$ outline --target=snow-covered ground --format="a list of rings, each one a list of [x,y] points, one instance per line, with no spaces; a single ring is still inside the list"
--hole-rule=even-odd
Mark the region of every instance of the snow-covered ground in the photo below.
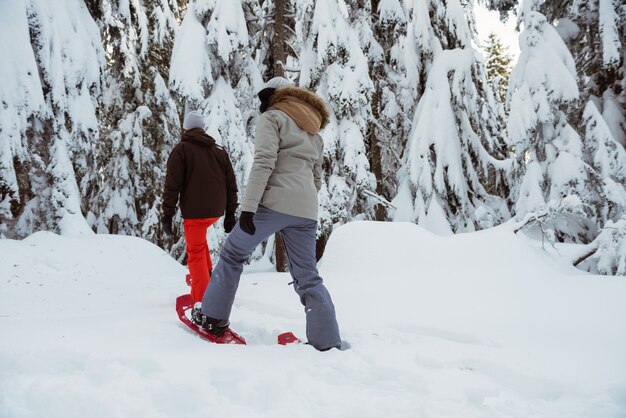
[[[248,346],[212,345],[194,336],[178,321],[174,309],[174,297],[187,291],[184,268],[157,247],[138,238],[78,233],[68,226],[66,236],[39,232],[22,241],[0,240],[0,417],[462,417],[626,417],[626,281],[618,278],[587,275],[553,259],[529,239],[513,234],[511,224],[478,233],[439,237],[409,223],[353,222],[334,231],[319,268],[334,298],[343,338],[351,349],[321,353],[306,345],[277,346],[276,336],[287,329],[304,336],[304,313],[285,273],[259,272],[244,274],[232,318],[233,328],[248,340]]]

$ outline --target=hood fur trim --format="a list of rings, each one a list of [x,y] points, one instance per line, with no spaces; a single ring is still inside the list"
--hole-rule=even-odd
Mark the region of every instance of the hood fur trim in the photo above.
[[[277,88],[270,98],[269,103],[270,107],[279,102],[285,100],[289,96],[294,97],[310,105],[315,110],[318,112],[321,120],[321,126],[322,130],[329,122],[329,111],[323,100],[316,94],[306,89],[300,87],[288,86],[290,87]]]

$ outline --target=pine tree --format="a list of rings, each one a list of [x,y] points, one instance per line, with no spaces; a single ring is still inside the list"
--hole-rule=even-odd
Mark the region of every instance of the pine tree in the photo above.
[[[582,0],[569,4],[564,8],[555,10],[545,5],[553,20],[558,20],[561,35],[567,43],[575,59],[580,76],[580,83],[582,103],[593,100],[599,108],[609,127],[614,138],[626,147],[626,61],[623,57],[626,46],[626,9],[616,0]]]
[[[171,94],[167,85],[171,56],[177,26],[177,0],[152,0],[143,2],[148,11],[148,24],[149,32],[155,38],[148,48],[148,57],[142,70],[142,82],[145,104],[151,110],[152,118],[148,120],[144,127],[145,136],[144,145],[152,151],[148,155],[149,161],[141,167],[141,179],[145,185],[144,192],[141,198],[141,236],[167,249],[164,236],[160,226],[161,199],[165,177],[165,170],[167,159],[171,150],[177,141],[180,129],[179,109]]]
[[[593,100],[605,119],[614,138],[626,147],[626,61],[623,57],[626,43],[626,10],[619,0],[536,1],[532,0],[524,0],[524,6],[532,3],[536,10],[544,15],[549,23],[557,24],[556,29],[567,45],[575,61],[579,80],[580,96],[581,100],[574,118],[577,126],[582,126],[582,112],[588,100]],[[499,11],[503,17],[511,11],[516,11],[515,0],[487,0],[487,4],[490,9]]]
[[[557,29],[574,56],[579,77],[581,99],[573,116],[577,123],[579,132],[584,132],[583,156],[590,169],[591,183],[586,191],[590,197],[588,204],[593,214],[597,238],[588,246],[592,248],[591,257],[578,266],[594,273],[626,275],[623,239],[626,216],[626,154],[623,147],[626,143],[626,61],[623,56],[626,45],[626,10],[619,1],[607,0],[582,0],[555,4],[548,2],[542,5],[542,9],[551,21],[558,21]]]
[[[574,59],[568,59],[559,45],[556,51],[544,51],[541,62],[552,83],[545,83],[546,89],[531,89],[525,92],[513,93],[511,107],[517,107],[518,123],[524,122],[539,128],[533,128],[540,143],[545,138],[542,120],[532,113],[521,110],[531,103],[541,114],[549,114],[547,107],[553,106],[557,109],[551,118],[564,138],[539,148],[540,164],[531,156],[531,152],[518,152],[518,168],[524,167],[542,181],[530,181],[529,176],[524,177],[527,201],[534,200],[538,210],[527,216],[533,225],[539,225],[554,239],[572,239],[584,242],[594,241],[587,245],[593,250],[575,264],[589,271],[604,274],[623,274],[624,258],[614,257],[624,250],[617,238],[623,225],[626,190],[624,186],[625,159],[623,147],[626,135],[625,61],[621,58],[626,40],[626,10],[613,0],[593,0],[544,2],[528,0],[524,4],[523,13],[530,11],[539,12],[546,16],[546,22],[558,23],[556,30]],[[552,188],[554,175],[560,179],[550,199],[540,189]],[[563,91],[575,92],[571,85],[575,81],[577,73],[579,92],[564,99]],[[549,165],[544,161],[562,159],[560,164],[553,164],[549,172],[541,169]],[[548,92],[552,93],[551,106],[540,105]],[[542,44],[536,33],[528,38],[534,46]],[[551,32],[549,40],[553,47],[560,42]],[[538,67],[536,62],[528,65],[533,75]],[[568,75],[558,61],[566,62]],[[506,6],[503,1],[496,8]],[[530,158],[530,164],[526,165],[526,158]],[[534,191],[527,188],[532,183]]]
[[[81,0],[66,0],[52,6],[40,0],[30,0],[12,6],[2,5],[10,15],[17,19],[21,32],[18,36],[20,51],[8,44],[5,56],[11,64],[14,51],[18,56],[15,61],[20,66],[11,70],[26,91],[3,93],[2,130],[7,129],[8,149],[3,146],[0,156],[2,175],[2,208],[0,214],[12,228],[14,237],[22,237],[41,228],[64,233],[62,220],[66,217],[84,218],[86,200],[81,197],[90,194],[97,174],[92,170],[97,139],[96,96],[99,91],[100,72],[104,54],[100,45],[96,27]],[[23,55],[24,50],[32,51],[32,55]],[[2,39],[13,39],[13,34]]]
[[[369,76],[368,62],[359,40],[357,10],[349,5],[341,9],[337,0],[320,0],[314,3],[298,4],[298,38],[305,40],[299,58],[301,72],[299,84],[318,93],[328,103],[331,115],[329,124],[321,134],[324,139],[324,176],[322,188],[320,192],[319,245],[323,247],[335,224],[342,224],[353,218],[374,219],[374,205],[369,196],[375,192],[376,184],[370,168],[365,146],[368,125],[371,115],[370,100],[373,89],[373,83]]]
[[[100,121],[101,139],[98,151],[99,166],[102,171],[100,187],[92,209],[95,229],[99,232],[138,235],[163,245],[158,216],[166,160],[180,129],[177,109],[171,98],[166,82],[173,36],[176,29],[177,3],[173,0],[159,0],[122,2],[115,0],[108,0],[101,2],[89,2],[90,10],[98,23],[107,52],[107,66],[104,78],[104,88]]]
[[[537,5],[530,1],[525,4],[521,18],[525,28],[521,35],[521,55],[511,75],[510,88],[511,93],[510,110],[507,129],[516,152],[516,187],[514,191],[515,211],[518,218],[525,216],[538,219],[551,240],[589,242],[595,235],[594,214],[590,212],[589,205],[595,198],[592,191],[593,172],[584,160],[582,139],[568,119],[579,95],[574,60],[553,26],[548,23],[544,15],[537,11]]]
[[[615,275],[626,276],[626,213],[617,222],[609,221],[595,240],[590,245],[594,250],[583,258],[577,265],[583,269],[593,273],[608,275]]]
[[[403,163],[400,156],[410,129],[411,120],[410,116],[414,111],[417,93],[408,75],[415,67],[414,63],[405,61],[405,55],[401,44],[407,33],[407,19],[400,0],[372,1],[372,30],[374,39],[368,49],[370,76],[374,84],[374,91],[371,102],[372,116],[368,130],[368,146],[371,166],[376,179],[376,193],[386,200],[391,200],[397,193],[397,179],[395,175]],[[389,218],[389,206],[384,201],[376,206],[376,220],[385,220]]]
[[[14,238],[24,236],[33,230],[32,222],[28,222],[21,231],[16,231],[16,224],[25,213],[26,208],[36,197],[36,185],[30,180],[36,178],[35,173],[42,170],[41,160],[33,146],[33,135],[30,125],[36,116],[45,112],[44,94],[38,74],[38,66],[33,52],[23,53],[23,51],[32,51],[26,7],[24,2],[5,2],[0,5],[0,52],[4,58],[0,63],[0,78],[6,81],[0,84],[0,236]]]
[[[486,55],[487,79],[494,87],[498,94],[500,101],[504,102],[506,96],[511,68],[512,59],[507,50],[495,33],[491,32],[489,36],[485,50]]]
[[[617,222],[626,215],[626,152],[614,138],[609,127],[597,108],[592,102],[588,102],[583,113],[583,120],[585,127],[584,147],[583,151],[587,165],[593,168],[593,189],[588,191],[592,193],[594,198],[591,202],[598,225],[602,228],[609,222]]]
[[[472,46],[474,39],[472,4],[465,6],[454,0],[446,3],[415,1],[408,5],[409,21],[404,48],[406,59],[418,64],[416,70],[406,64],[408,78],[416,84],[415,89],[421,95],[413,117],[412,127],[404,151],[402,169],[398,172],[399,185],[398,194],[393,202],[397,208],[393,219],[416,222],[436,232],[444,234],[474,230],[492,226],[510,217],[506,202],[502,197],[507,193],[509,163],[506,159],[506,148],[500,133],[501,124],[497,103],[486,77],[486,70]]]

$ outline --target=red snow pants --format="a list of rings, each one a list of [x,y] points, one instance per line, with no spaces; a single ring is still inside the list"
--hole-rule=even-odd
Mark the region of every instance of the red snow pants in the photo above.
[[[212,263],[206,237],[207,229],[220,218],[206,218],[184,219],[184,230],[186,241],[186,249],[188,257],[187,262],[189,271],[192,278],[191,287],[191,295],[194,302],[201,302],[210,279],[209,271],[212,271]]]

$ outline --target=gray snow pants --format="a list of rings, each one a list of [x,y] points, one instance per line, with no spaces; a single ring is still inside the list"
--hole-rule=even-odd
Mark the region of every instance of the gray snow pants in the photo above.
[[[280,232],[284,242],[287,254],[289,269],[293,279],[294,288],[305,308],[306,318],[306,331],[308,342],[320,351],[334,347],[340,347],[341,343],[334,307],[331,297],[318,273],[316,265],[315,245],[317,225],[316,221],[277,212],[260,205],[254,217],[256,231],[254,235],[248,235],[237,224],[229,235],[221,252],[219,261],[213,271],[211,279],[202,301],[202,312],[209,317],[220,319],[229,319],[243,268],[243,264],[262,241],[276,232]]]

